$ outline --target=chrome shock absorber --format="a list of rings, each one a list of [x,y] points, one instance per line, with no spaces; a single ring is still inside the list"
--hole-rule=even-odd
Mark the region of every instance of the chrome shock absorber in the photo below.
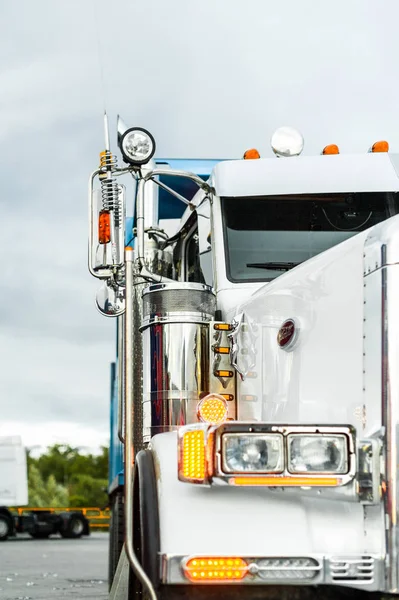
[[[102,210],[99,214],[109,214],[111,253],[112,265],[118,265],[123,261],[120,255],[120,251],[123,246],[123,225],[122,212],[123,210],[120,186],[117,184],[116,179],[113,175],[113,170],[117,168],[117,159],[108,149],[100,153],[100,168],[101,172],[99,176],[101,187]]]

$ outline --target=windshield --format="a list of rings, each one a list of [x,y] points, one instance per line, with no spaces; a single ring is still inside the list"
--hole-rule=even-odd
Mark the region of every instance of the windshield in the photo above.
[[[222,207],[228,278],[233,282],[250,281],[269,281],[291,268],[391,216],[398,212],[396,193],[363,193],[286,196],[247,197],[222,198]]]

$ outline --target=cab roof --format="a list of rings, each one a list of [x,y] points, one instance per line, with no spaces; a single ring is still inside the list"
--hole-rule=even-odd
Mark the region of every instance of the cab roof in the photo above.
[[[366,153],[362,155],[341,155],[300,156],[287,158],[275,158],[248,160],[231,160],[218,162],[213,169],[210,181],[215,190],[217,196],[224,197],[257,196],[275,195],[362,192],[392,192],[399,191],[399,155],[385,153]]]

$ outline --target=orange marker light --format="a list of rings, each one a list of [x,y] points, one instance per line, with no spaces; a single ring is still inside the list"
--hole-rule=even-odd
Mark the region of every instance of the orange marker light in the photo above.
[[[374,143],[372,147],[371,152],[375,153],[380,152],[388,152],[389,150],[389,145],[387,141],[378,141]]]
[[[222,354],[229,354],[230,352],[230,348],[228,347],[215,346],[213,349],[215,353]]]
[[[238,581],[243,579],[248,573],[248,565],[241,557],[194,557],[189,559],[183,568],[186,578],[195,583],[217,581]]]
[[[226,399],[224,400],[230,401],[234,400],[234,396],[231,394],[219,394],[224,398]]]
[[[232,371],[224,370],[216,370],[214,373],[215,376],[218,377],[226,378],[233,377],[233,375],[234,375]]]
[[[230,331],[232,328],[230,324],[226,323],[218,323],[214,324],[214,330],[225,331]]]
[[[330,486],[332,487],[340,485],[341,479],[337,478],[315,477],[311,478],[299,477],[272,477],[232,477],[229,482],[232,485],[249,486],[298,487],[321,487]]]
[[[258,159],[260,158],[260,154],[257,149],[253,148],[246,151],[243,156],[243,159],[247,160],[250,159]]]
[[[99,214],[98,227],[98,238],[99,244],[105,244],[110,242],[110,212],[105,210],[101,210]]]
[[[328,155],[339,154],[339,147],[335,144],[332,144],[325,146],[322,152],[323,155]]]

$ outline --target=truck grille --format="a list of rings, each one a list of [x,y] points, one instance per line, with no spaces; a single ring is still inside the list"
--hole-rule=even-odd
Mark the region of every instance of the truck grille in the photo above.
[[[374,579],[374,558],[368,556],[364,556],[359,558],[334,558],[330,560],[330,571],[332,580],[338,582],[342,581],[347,582],[372,582]]]

